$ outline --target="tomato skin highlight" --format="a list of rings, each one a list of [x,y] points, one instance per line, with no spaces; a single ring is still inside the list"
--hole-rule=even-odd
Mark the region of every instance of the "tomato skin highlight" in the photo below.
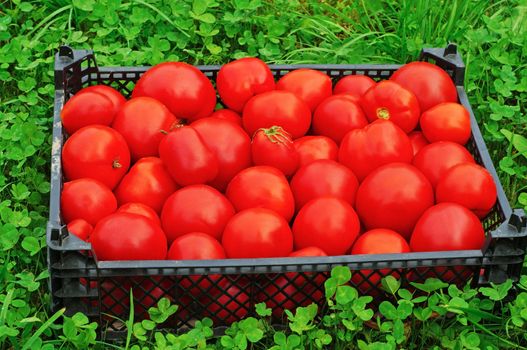
[[[425,176],[414,166],[404,163],[392,163],[379,168],[366,177],[359,187],[356,198],[356,210],[364,226],[369,230],[377,228],[384,228],[396,231],[406,239],[410,237],[415,224],[424,211],[434,204],[434,193],[431,185]]]
[[[393,122],[402,129],[405,133],[409,133],[417,126],[420,115],[420,110],[419,103],[415,95],[410,91],[404,88],[400,85],[390,80],[386,80],[378,83],[367,91],[360,99],[361,106],[370,122],[380,119],[389,120]]]
[[[123,212],[141,215],[151,220],[158,225],[161,225],[161,223],[158,215],[152,208],[145,204],[136,202],[131,202],[124,204],[117,209],[117,212]]]
[[[353,205],[355,201],[356,192],[359,186],[358,181],[353,172],[343,165],[331,160],[316,160],[300,168],[291,180],[291,187],[295,200],[295,205],[298,212],[306,203],[313,199],[328,196],[332,196],[340,198]]]
[[[302,68],[290,72],[285,75],[277,82],[276,87],[277,90],[284,90],[293,93],[306,103],[312,113],[321,102],[332,94],[332,82],[330,77],[325,73],[311,69]]]
[[[71,135],[83,127],[91,125],[102,125],[107,126],[111,125],[115,115],[114,106],[112,102],[109,98],[102,94],[92,91],[74,95],[65,104],[60,114],[63,126],[68,134]]]
[[[443,102],[457,102],[457,89],[449,75],[444,70],[433,64],[426,62],[411,62],[398,69],[389,79],[399,84],[408,90],[414,93],[419,102],[421,113]]]
[[[416,224],[410,240],[410,246],[412,251],[419,252],[482,249],[485,239],[485,233],[482,225],[477,216],[465,207],[455,203],[440,203],[426,210]]]
[[[284,173],[284,175],[288,177],[294,174],[298,167],[299,163],[299,157],[293,145],[293,142],[290,134],[278,126],[274,126],[267,129],[259,129],[253,137],[251,146],[253,163],[257,165],[271,166],[275,167]]]
[[[112,127],[120,133],[126,141],[130,149],[132,160],[136,161],[141,158],[151,156],[159,156],[158,148],[161,141],[164,137],[163,131],[168,132],[172,130],[179,122],[161,102],[149,97],[137,97],[125,103],[122,107],[112,123]]]
[[[87,242],[89,241],[89,237],[90,235],[93,230],[93,226],[83,219],[75,219],[71,221],[67,224],[67,226],[68,232]]]
[[[408,134],[412,147],[413,151],[413,155],[415,156],[418,152],[420,150],[425,146],[429,144],[429,142],[426,138],[421,131],[412,131],[412,132]]]
[[[333,140],[328,137],[322,136],[305,136],[295,140],[293,145],[299,157],[299,167],[304,166],[316,160],[321,159],[337,160],[338,156],[338,146]]]
[[[130,152],[125,140],[118,132],[106,126],[96,125],[92,125],[81,128],[66,140],[62,152],[62,160],[64,175],[69,180],[73,180],[86,177],[100,181],[111,189],[115,188],[127,171],[130,165]]]
[[[193,232],[202,232],[208,234],[218,240],[221,240],[222,234],[226,224],[235,213],[234,208],[227,198],[214,188],[206,185],[192,185],[183,188],[175,192],[166,200],[161,213],[161,220],[162,226],[167,236],[169,243],[173,242],[176,238],[185,234]]]
[[[249,57],[235,60],[222,66],[219,71],[216,82],[219,95],[225,105],[235,111],[241,113],[246,103],[252,96],[269,91],[274,90],[275,86],[274,78],[272,73],[268,66],[261,59]]]
[[[222,244],[228,258],[257,258],[284,257],[289,255],[293,250],[293,236],[288,224],[282,216],[271,210],[264,208],[250,208],[239,212],[230,219],[225,228],[222,239]]]
[[[161,228],[149,219],[141,215],[126,213],[114,213],[104,218],[97,223],[90,237],[90,241],[93,249],[98,259],[102,261],[107,260],[165,260],[168,250],[166,237]]]
[[[470,116],[468,111],[462,104],[448,102],[439,104],[429,109],[422,114],[420,120],[420,125],[424,135],[430,142],[445,141],[450,141],[465,145],[471,136],[471,131]]]
[[[251,208],[264,208],[272,210],[283,217],[287,222],[291,219],[295,211],[295,204],[294,197],[288,182],[283,173],[276,168],[267,166],[255,166],[243,170],[234,177],[229,184],[226,191],[226,196],[236,209],[240,211]]]
[[[197,68],[184,62],[164,62],[156,65],[143,74],[136,84],[132,93],[132,98],[143,96],[153,97],[165,105],[176,118],[192,121],[209,116],[213,111],[216,104],[216,93],[211,81]]]
[[[464,206],[472,211],[482,220],[490,211],[496,202],[497,198],[497,194],[496,185],[492,176],[486,169],[476,164],[470,163],[463,163],[452,167],[441,177],[436,187],[436,199],[437,203],[448,202],[456,203]]]
[[[311,121],[311,112],[307,104],[294,94],[287,91],[280,91],[274,90],[257,95],[253,97],[247,102],[243,111],[242,120],[243,126],[247,133],[252,136],[259,128],[268,128],[275,125],[280,126],[285,130],[291,134],[293,139],[295,139],[305,135],[309,129]]]
[[[333,95],[343,94],[347,94],[353,97],[358,100],[367,90],[376,84],[374,80],[367,76],[363,75],[349,75],[340,79],[335,85],[333,89]]]
[[[206,183],[215,179],[218,174],[219,168],[218,161],[214,153],[206,146],[198,132],[191,126],[183,126],[175,129],[163,138],[159,145],[159,154],[169,173],[172,177],[179,185],[183,186]]]
[[[434,188],[436,187],[439,180],[449,169],[458,164],[463,163],[475,163],[474,159],[467,149],[456,143],[448,141],[438,141],[430,144],[422,148],[415,156],[412,162],[412,164],[420,170],[428,179]]]
[[[161,159],[154,157],[147,157],[141,159],[135,163],[120,183],[115,192],[116,197],[120,206],[131,202],[142,203],[152,208],[156,213],[160,213],[166,199],[175,191],[179,188],[168,172]]]
[[[329,137],[338,144],[349,131],[362,128],[369,124],[363,111],[355,98],[347,94],[330,96],[320,103],[314,112],[312,123],[312,128],[315,135],[320,135]]]
[[[350,131],[343,139],[339,150],[338,158],[340,163],[350,168],[357,177],[360,182],[370,173],[379,167],[383,165],[395,162],[411,163],[413,156],[413,152],[411,143],[405,132],[389,120],[377,120],[364,128]]]

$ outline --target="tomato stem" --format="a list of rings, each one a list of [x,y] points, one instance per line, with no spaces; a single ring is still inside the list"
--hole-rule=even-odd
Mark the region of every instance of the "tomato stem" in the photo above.
[[[381,119],[388,120],[390,119],[390,113],[388,109],[384,107],[381,107],[376,110],[377,117]]]
[[[113,162],[112,166],[114,169],[121,168],[122,166],[119,161],[118,159],[115,159]]]
[[[292,137],[292,135],[281,127],[274,125],[276,126],[272,126],[269,128],[260,128],[255,132],[255,136],[259,131],[262,131],[272,143],[289,144],[293,144]]]

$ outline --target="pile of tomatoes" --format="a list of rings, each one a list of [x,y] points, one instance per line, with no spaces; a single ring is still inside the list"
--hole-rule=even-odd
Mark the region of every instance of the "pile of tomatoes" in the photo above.
[[[91,243],[98,260],[215,259],[285,257],[393,253],[474,249],[483,248],[485,236],[481,221],[496,203],[496,187],[491,175],[478,164],[464,146],[471,136],[470,113],[458,102],[456,87],[446,72],[431,63],[415,62],[404,65],[387,80],[377,82],[364,75],[349,75],[335,82],[325,73],[311,69],[299,69],[288,72],[276,82],[269,67],[258,58],[243,58],[224,65],[218,72],[215,85],[197,68],[182,62],[167,62],[152,67],[138,81],[129,100],[109,86],[97,85],[85,88],[68,100],[60,115],[68,137],[62,149],[63,173],[66,179],[61,196],[61,214],[70,232]]]

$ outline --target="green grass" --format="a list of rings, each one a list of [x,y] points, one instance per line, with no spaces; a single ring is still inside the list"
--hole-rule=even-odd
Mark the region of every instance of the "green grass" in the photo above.
[[[205,1],[87,0],[46,0],[22,1],[3,1],[0,5],[0,333],[0,348],[76,348],[92,343],[93,325],[80,315],[73,319],[49,314],[48,307],[45,231],[47,217],[53,94],[53,53],[64,42],[76,48],[94,48],[99,65],[149,65],[168,60],[180,60],[195,64],[217,64],[248,55],[258,56],[270,63],[397,63],[416,59],[422,46],[439,47],[456,41],[467,66],[466,88],[489,149],[510,202],[515,208],[527,206],[527,7],[526,0],[505,1],[465,0],[436,1],[412,0],[287,1],[237,0],[223,2]],[[510,304],[502,304],[505,311],[501,320],[488,320],[483,329],[471,322],[466,327],[447,318],[416,328],[413,335],[400,342],[409,348],[413,339],[417,347],[478,348],[476,339],[506,347],[507,338],[513,343],[526,342],[517,330],[526,330],[523,325],[511,330],[506,327],[521,319],[508,305],[524,310],[527,305],[523,299]],[[361,327],[354,335],[353,342],[389,342],[386,333]],[[321,332],[306,343],[315,348],[317,339],[325,341]],[[299,341],[289,333],[284,335],[291,344]],[[207,325],[195,333],[201,336],[206,333]]]

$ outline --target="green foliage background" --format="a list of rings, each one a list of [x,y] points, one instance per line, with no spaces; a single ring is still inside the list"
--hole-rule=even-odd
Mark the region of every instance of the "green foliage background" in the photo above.
[[[48,212],[49,168],[53,96],[53,55],[60,44],[94,49],[99,65],[149,65],[168,60],[179,60],[194,64],[217,64],[248,55],[257,56],[270,63],[400,63],[415,59],[422,47],[443,47],[449,42],[456,42],[467,66],[466,88],[506,193],[514,207],[527,207],[527,1],[523,0],[486,1],[482,0],[402,0],[398,1],[360,0],[337,1],[237,0],[224,1],[202,0],[169,1],[153,0],[47,0],[21,1],[4,0],[0,4],[0,178],[0,343],[5,347],[22,348],[24,342],[35,349],[61,329],[62,318],[56,315],[57,322],[48,314],[47,273],[45,259],[45,229]],[[88,324],[78,315],[77,324]]]

